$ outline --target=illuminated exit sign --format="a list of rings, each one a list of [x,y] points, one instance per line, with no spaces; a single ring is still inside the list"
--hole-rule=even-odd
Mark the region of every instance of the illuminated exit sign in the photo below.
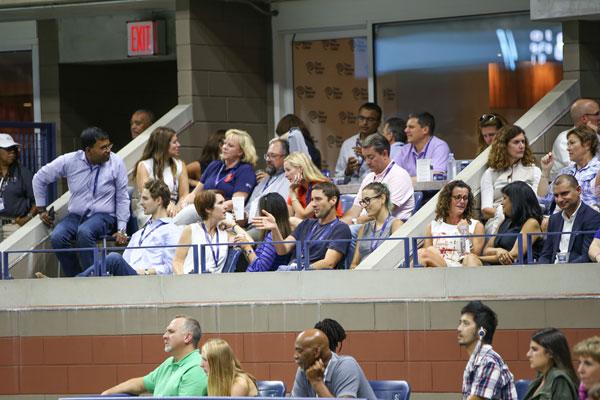
[[[127,38],[128,56],[132,57],[139,56],[147,56],[152,55],[165,54],[165,42],[164,21],[136,21],[136,22],[127,22]]]

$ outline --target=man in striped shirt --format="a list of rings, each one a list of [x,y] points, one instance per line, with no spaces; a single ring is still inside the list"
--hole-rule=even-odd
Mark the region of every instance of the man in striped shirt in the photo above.
[[[457,330],[459,344],[465,348],[470,357],[464,372],[462,390],[463,400],[517,400],[517,395],[512,374],[503,360],[492,348],[491,344],[497,324],[497,317],[495,312],[479,301],[471,301],[461,311],[460,321]]]

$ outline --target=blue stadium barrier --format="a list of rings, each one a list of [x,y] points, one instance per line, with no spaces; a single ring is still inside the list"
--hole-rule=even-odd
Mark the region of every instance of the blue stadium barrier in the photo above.
[[[283,381],[257,381],[258,395],[260,397],[270,397],[268,398],[277,397],[285,397],[286,389],[285,385]]]
[[[411,389],[408,382],[403,380],[370,380],[369,383],[375,394],[378,400],[410,400]]]
[[[577,235],[581,234],[586,235],[595,235],[596,231],[573,231],[571,232],[555,232],[527,233],[527,259],[530,264],[534,262],[532,252],[532,245],[533,247],[532,238],[534,236],[540,236],[545,237],[555,235],[571,235],[575,234]]]

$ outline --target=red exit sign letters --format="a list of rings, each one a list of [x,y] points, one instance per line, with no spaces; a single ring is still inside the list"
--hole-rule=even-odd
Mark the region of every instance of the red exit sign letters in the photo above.
[[[145,56],[161,54],[163,53],[164,41],[164,21],[136,21],[136,22],[127,22],[127,36],[128,56],[132,57],[139,56]]]

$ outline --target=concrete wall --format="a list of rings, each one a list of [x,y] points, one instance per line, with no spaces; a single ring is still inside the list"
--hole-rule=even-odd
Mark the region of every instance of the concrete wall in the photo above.
[[[182,138],[182,159],[197,159],[208,135],[218,129],[238,128],[248,131],[254,139],[259,155],[265,152],[268,139],[272,137],[273,127],[268,122],[267,116],[272,106],[269,87],[272,80],[270,54],[270,18],[260,14],[249,5],[210,0],[189,1],[178,0],[176,4],[177,54],[179,104],[194,104],[194,124]]]
[[[415,399],[456,399],[467,355],[457,344],[455,330],[461,307],[470,299],[482,299],[498,313],[500,325],[494,341],[495,348],[504,356],[516,378],[533,378],[525,356],[530,336],[537,329],[552,325],[565,331],[571,345],[586,337],[600,334],[600,271],[596,265],[567,265],[378,271],[335,271],[184,276],[25,280],[0,281],[0,373],[0,395],[13,399],[17,395],[44,394],[43,398],[53,398],[62,393],[93,393],[128,378],[145,374],[164,359],[160,335],[173,315],[184,313],[198,319],[203,327],[204,339],[219,336],[230,342],[244,366],[258,378],[284,380],[290,390],[295,369],[292,358],[294,335],[326,317],[337,319],[349,333],[341,352],[357,357],[369,379],[408,379],[415,392]]]

